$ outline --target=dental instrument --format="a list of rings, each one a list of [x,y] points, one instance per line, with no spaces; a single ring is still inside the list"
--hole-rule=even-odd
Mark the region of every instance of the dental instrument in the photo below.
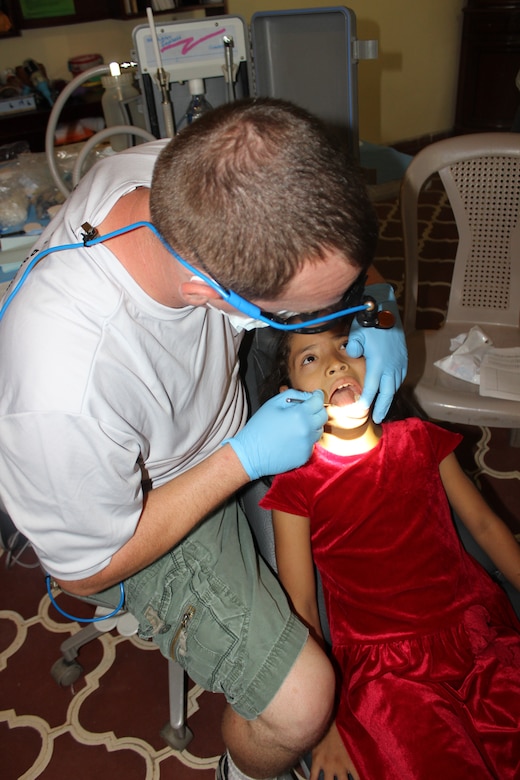
[[[170,95],[170,87],[169,74],[164,68],[152,11],[151,7],[147,7],[146,12],[151,33],[153,50],[157,64],[156,77],[160,87],[161,93],[161,101],[165,131],[165,137],[173,138],[175,135],[175,127],[173,106]]]

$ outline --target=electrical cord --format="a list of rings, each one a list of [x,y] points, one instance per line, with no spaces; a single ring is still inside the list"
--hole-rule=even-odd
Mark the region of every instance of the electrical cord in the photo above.
[[[3,317],[5,312],[13,299],[25,281],[30,272],[39,261],[52,252],[67,249],[74,249],[83,246],[82,242],[72,244],[64,245],[57,247],[50,247],[37,253],[28,263],[21,276],[14,287],[5,299],[0,310],[0,321]]]
[[[36,568],[40,566],[39,560],[32,564],[23,563],[20,559],[25,550],[31,547],[30,543],[20,532],[16,531],[9,538],[3,547],[6,551],[6,568],[16,565],[29,569]],[[85,623],[92,623],[102,621],[107,619],[113,617],[120,612],[124,605],[125,595],[123,582],[119,582],[120,594],[120,599],[118,605],[109,614],[86,619],[71,615],[61,608],[57,603],[52,593],[50,574],[45,576],[46,587],[51,603],[59,613],[68,619],[78,622]]]
[[[49,254],[65,250],[77,249],[107,240],[116,236],[127,232],[141,226],[144,223],[136,223],[99,237],[94,240],[85,240],[81,242],[71,243],[48,248],[40,251],[31,258],[20,277],[13,288],[6,297],[0,309],[0,322],[3,317],[6,310],[26,280],[27,276],[40,261]]]
[[[123,607],[125,597],[123,581],[119,583],[120,591],[120,601],[113,611],[106,615],[90,618],[81,618],[70,614],[61,608],[57,603],[52,593],[50,574],[45,576],[46,587],[51,603],[60,614],[70,620],[82,623],[93,623],[109,619],[119,613]]]
[[[109,239],[125,233],[143,225],[147,225],[150,223],[135,223],[102,236],[97,237],[96,239],[86,240],[79,242],[50,247],[39,252],[30,259],[22,274],[13,288],[6,297],[0,309],[0,322],[3,317],[6,310],[26,280],[28,275],[38,262],[49,254],[56,252],[67,250],[76,249],[102,242]]]

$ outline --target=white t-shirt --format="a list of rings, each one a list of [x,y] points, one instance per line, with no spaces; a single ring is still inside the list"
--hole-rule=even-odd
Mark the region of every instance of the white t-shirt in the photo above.
[[[142,509],[143,485],[159,486],[206,458],[243,425],[246,415],[246,402],[238,374],[239,335],[219,312],[200,307],[173,309],[156,302],[143,291],[104,244],[50,253],[35,266],[8,308],[0,325],[0,496],[18,529],[30,540],[49,574],[66,580],[86,578],[105,567],[112,556],[133,534]],[[36,246],[58,246],[81,241],[83,222],[98,225],[121,196],[139,186],[149,186],[156,157],[166,141],[157,141],[130,149],[124,166],[120,154],[97,165],[80,183]]]

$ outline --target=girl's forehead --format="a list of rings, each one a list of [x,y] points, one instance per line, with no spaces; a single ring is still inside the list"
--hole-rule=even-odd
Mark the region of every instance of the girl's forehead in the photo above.
[[[348,338],[350,328],[346,327],[340,328],[336,327],[329,330],[311,334],[291,334],[290,339],[290,345],[291,351],[315,347],[328,342]]]

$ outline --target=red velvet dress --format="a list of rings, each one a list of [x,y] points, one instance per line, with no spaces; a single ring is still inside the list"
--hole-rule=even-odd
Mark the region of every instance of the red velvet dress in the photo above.
[[[362,780],[481,780],[520,780],[520,626],[506,596],[477,562],[464,551],[455,530],[437,465],[458,445],[460,437],[416,418],[383,425],[383,437],[376,448],[361,456],[341,457],[316,446],[311,460],[302,468],[276,477],[262,505],[310,518],[313,555],[322,579],[333,646],[341,680],[337,718],[338,727]]]

